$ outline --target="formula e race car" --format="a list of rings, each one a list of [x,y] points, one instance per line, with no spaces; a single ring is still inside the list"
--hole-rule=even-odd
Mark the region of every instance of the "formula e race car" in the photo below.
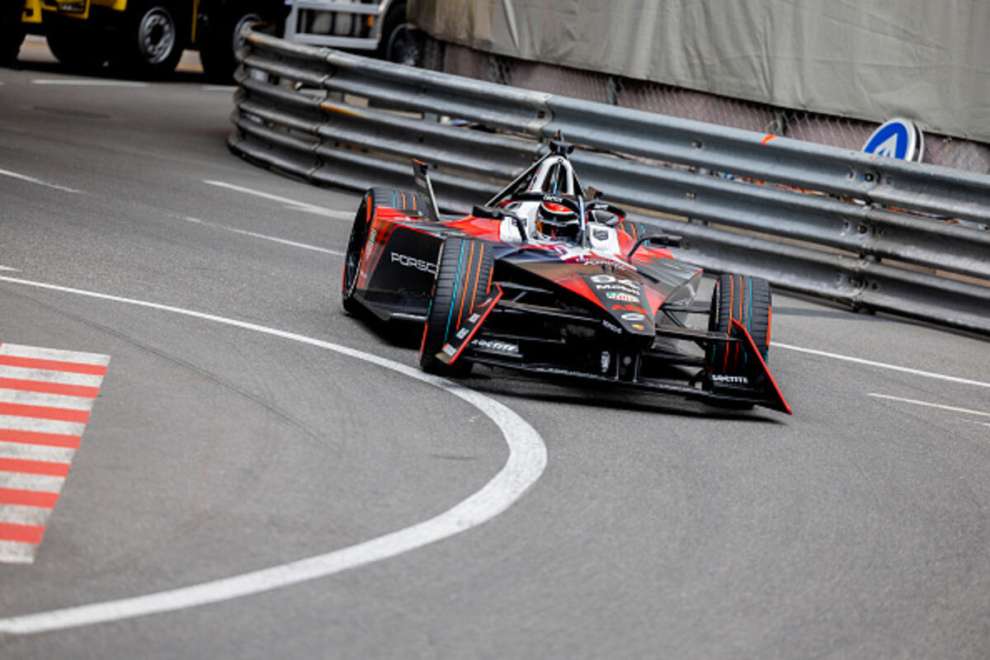
[[[568,157],[574,147],[556,139],[546,154],[470,215],[441,219],[426,163],[414,162],[415,191],[374,188],[367,191],[356,214],[345,257],[342,281],[342,305],[350,314],[365,310],[381,320],[414,322],[421,331],[420,365],[427,372],[454,377],[466,375],[474,364],[513,370],[541,377],[674,394],[728,408],[743,409],[759,405],[785,412],[791,411],[766,364],[771,334],[771,289],[766,280],[738,274],[720,274],[710,302],[695,302],[703,270],[675,259],[668,248],[681,246],[680,236],[646,232],[598,193],[582,186]],[[708,315],[706,328],[691,327],[685,322],[690,315]]]

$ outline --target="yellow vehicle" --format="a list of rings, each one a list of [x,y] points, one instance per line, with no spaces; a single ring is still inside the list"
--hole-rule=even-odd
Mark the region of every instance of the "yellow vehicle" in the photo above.
[[[94,70],[108,64],[118,70],[133,75],[156,78],[174,70],[184,48],[199,49],[206,76],[218,81],[230,80],[236,63],[234,53],[239,41],[239,30],[245,23],[261,19],[280,24],[285,15],[284,4],[278,0],[1,0],[0,4],[11,5],[0,17],[0,62],[11,62],[15,57],[26,32],[44,34],[55,57],[65,66],[79,70]]]

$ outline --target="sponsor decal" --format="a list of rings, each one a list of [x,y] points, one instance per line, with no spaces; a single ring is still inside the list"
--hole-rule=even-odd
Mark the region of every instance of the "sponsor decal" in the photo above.
[[[630,293],[622,292],[605,292],[605,295],[608,299],[632,303],[639,302],[639,297]]]
[[[591,275],[590,279],[592,283],[600,285],[615,283],[617,281],[615,277],[611,275],[602,274]]]
[[[625,321],[632,322],[639,322],[647,320],[644,314],[633,312],[627,312],[622,314],[620,318]]]
[[[471,346],[479,349],[514,355],[518,355],[520,350],[518,345],[510,342],[496,340],[482,339],[476,339],[471,342]]]
[[[450,344],[448,344],[444,346],[443,351],[447,355],[452,357],[456,352],[456,348]]]
[[[436,277],[437,271],[437,267],[435,263],[431,263],[427,261],[406,255],[392,251],[391,253],[391,262],[400,264],[401,266],[413,268],[430,274]]]
[[[639,293],[640,287],[635,283],[628,280],[625,280],[614,283],[608,284],[601,284],[595,285],[595,289],[603,291],[609,291],[614,290],[623,291],[629,293]]]
[[[474,313],[469,317],[468,322],[468,323],[472,324],[476,323],[480,319],[480,315],[478,313]]]
[[[711,378],[714,383],[737,385],[749,385],[749,381],[748,377],[739,375],[717,374],[712,374]]]
[[[376,242],[378,231],[376,227],[372,227],[369,232],[368,237],[368,245],[372,245]]]
[[[611,310],[616,311],[621,311],[634,312],[642,314],[645,314],[645,310],[638,305],[632,304],[626,303],[628,304],[615,304],[611,306]]]
[[[608,373],[607,372],[611,363],[611,355],[609,351],[602,351],[600,359],[600,366],[602,374]]]
[[[620,327],[613,324],[607,320],[603,320],[602,325],[607,329],[614,333],[621,334],[622,331]]]
[[[464,327],[459,330],[456,334],[457,339],[461,339],[462,340],[466,337],[469,332],[468,328]]]
[[[646,326],[640,323],[634,323],[630,325],[632,329],[638,332],[642,332],[646,330]]]

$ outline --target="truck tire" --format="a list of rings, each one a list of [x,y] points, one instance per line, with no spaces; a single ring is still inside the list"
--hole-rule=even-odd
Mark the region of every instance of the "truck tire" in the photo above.
[[[436,354],[441,351],[455,329],[455,318],[471,311],[489,297],[492,273],[494,268],[493,251],[481,241],[466,238],[448,237],[442,246],[433,296],[427,313],[420,353],[420,366],[426,372],[448,377],[462,377],[470,374],[471,364],[460,360],[452,366],[445,364],[436,358]]]
[[[380,38],[377,54],[380,59],[410,66],[419,66],[423,59],[423,53],[424,47],[422,34],[407,20],[406,1],[397,1],[390,5],[385,17]]]
[[[93,28],[85,22],[57,16],[45,18],[45,32],[49,49],[63,67],[71,71],[83,73],[92,73],[101,69],[109,59],[110,53],[105,32]]]
[[[21,19],[22,3],[9,3],[0,12],[0,66],[9,66],[15,63],[26,33]]]
[[[245,25],[263,20],[262,13],[251,3],[238,3],[234,6],[226,5],[216,5],[214,12],[208,16],[204,33],[200,38],[199,53],[207,79],[216,84],[231,84],[237,66],[236,51],[243,47],[244,40],[240,35],[241,30]]]
[[[172,73],[182,55],[187,27],[179,18],[175,7],[161,0],[132,0],[122,21],[112,60],[115,67],[128,74],[144,78],[162,78]]]

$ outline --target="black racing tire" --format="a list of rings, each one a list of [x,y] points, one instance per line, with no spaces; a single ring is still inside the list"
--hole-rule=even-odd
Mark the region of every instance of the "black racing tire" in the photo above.
[[[470,374],[471,364],[460,359],[452,367],[435,358],[447,342],[455,326],[453,319],[471,311],[489,297],[494,266],[493,251],[482,241],[467,238],[447,237],[441,251],[433,294],[427,314],[420,353],[420,366],[426,372],[449,377],[462,377]]]
[[[376,208],[380,206],[389,207],[413,215],[419,214],[428,206],[425,197],[419,193],[383,187],[368,189],[364,196],[354,219],[345,254],[341,285],[342,306],[348,314],[357,315],[360,311],[360,305],[354,296],[364,248],[366,243],[371,219],[374,217]]]
[[[110,58],[110,50],[105,32],[94,28],[82,21],[56,16],[45,18],[45,33],[49,49],[63,67],[73,72],[90,73],[99,71]]]
[[[0,12],[0,66],[9,66],[16,63],[18,54],[26,35],[25,29],[21,16],[24,3],[8,3]]]
[[[768,358],[772,316],[772,296],[770,284],[765,279],[743,275],[726,273],[721,275],[715,284],[712,297],[709,330],[721,333],[729,333],[732,319],[740,321],[751,335],[764,360]],[[710,370],[722,373],[732,373],[744,366],[745,353],[736,344],[714,344],[707,350],[707,363]]]
[[[423,61],[424,43],[423,35],[408,21],[406,1],[394,2],[389,8],[384,20],[377,53],[378,58],[388,61],[409,66],[419,66]]]
[[[214,13],[209,16],[206,29],[199,39],[199,53],[206,77],[209,81],[218,84],[228,84],[232,82],[237,65],[236,52],[243,47],[244,41],[240,34],[242,28],[248,23],[263,21],[263,13],[253,2],[223,4],[218,6]]]
[[[186,44],[185,36],[189,31],[173,4],[160,0],[131,0],[121,23],[111,60],[115,68],[129,75],[141,78],[157,79],[165,77],[174,72]]]

